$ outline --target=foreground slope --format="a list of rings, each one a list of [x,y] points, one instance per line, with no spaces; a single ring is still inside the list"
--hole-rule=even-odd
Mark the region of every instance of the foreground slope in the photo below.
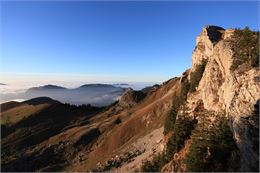
[[[97,169],[102,168],[98,165],[105,165],[105,161],[113,159],[117,155],[123,154],[125,157],[129,151],[133,152],[139,152],[148,148],[148,150],[137,155],[145,155],[141,160],[146,159],[153,150],[152,145],[146,146],[141,146],[145,140],[150,139],[149,134],[157,134],[151,139],[162,139],[164,118],[170,109],[173,95],[178,89],[177,85],[178,78],[175,78],[162,85],[152,87],[143,91],[134,91],[130,89],[124,94],[118,102],[106,108],[98,108],[66,105],[61,103],[41,104],[41,103],[32,105],[21,115],[22,119],[7,126],[2,126],[2,170],[7,171],[59,171],[63,170],[70,171],[86,171],[90,169]],[[1,115],[14,117],[12,116],[18,112],[23,112],[24,105],[29,106],[25,102],[6,110],[2,110]],[[162,149],[159,143],[163,142],[159,140],[157,150]],[[54,157],[53,161],[48,160],[49,157]],[[115,165],[108,169],[118,168]],[[33,99],[35,103],[39,99]],[[36,108],[41,107],[41,109]]]
[[[91,129],[82,129],[81,126],[89,123],[88,119],[102,110],[102,108],[97,108],[89,106],[74,106],[58,102],[48,98],[36,98],[22,103],[17,106],[1,112],[1,120],[5,120],[7,116],[9,120],[6,124],[1,124],[1,150],[2,148],[1,157],[1,165],[2,171],[22,171],[53,170],[62,170],[63,166],[58,166],[66,164],[66,156],[63,155],[62,149],[57,146],[68,144],[68,141],[64,141],[58,137],[69,129],[72,131],[73,127],[78,126],[81,130],[78,136],[72,136],[71,138],[78,140],[83,135],[92,135],[99,132]],[[58,136],[53,141],[52,137],[54,136]],[[74,150],[69,150],[69,153],[74,152]],[[77,133],[76,129],[73,133]],[[51,156],[52,160],[49,159]]]
[[[153,135],[154,132],[157,136],[151,139],[155,140],[162,139],[163,135],[163,130],[159,130],[161,133],[157,133],[158,129],[162,129],[165,117],[168,114],[171,107],[172,99],[173,95],[178,91],[178,78],[174,78],[158,87],[153,88],[147,93],[145,98],[129,108],[128,106],[117,113],[114,113],[115,109],[122,106],[122,102],[126,102],[123,97],[116,106],[100,115],[99,114],[100,118],[109,117],[101,121],[99,128],[103,133],[97,142],[91,153],[89,153],[87,160],[76,167],[74,167],[73,171],[77,171],[93,169],[95,171],[106,171],[120,168],[124,164],[133,160],[130,156],[129,152],[134,154],[137,151],[146,150],[143,152],[135,155],[147,155],[142,160],[152,157],[146,153],[151,152],[152,148],[148,149],[151,146],[146,146],[150,142],[145,140],[145,135]],[[115,121],[117,117],[123,121],[119,124],[111,126],[110,123]],[[137,147],[134,145],[142,138],[144,138],[142,141],[143,146]],[[163,151],[160,145],[164,142],[159,140],[158,145],[157,152]],[[141,162],[139,162],[135,168],[139,168],[141,166]],[[123,158],[119,159],[119,154]],[[131,103],[131,100],[126,101]],[[98,116],[98,123],[100,120]]]

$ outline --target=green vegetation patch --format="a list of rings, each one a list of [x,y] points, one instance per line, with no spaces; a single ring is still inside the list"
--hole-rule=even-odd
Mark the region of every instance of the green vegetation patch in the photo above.
[[[209,125],[206,121],[202,121],[196,128],[192,133],[192,138],[191,136],[192,142],[189,151],[184,160],[187,165],[187,171],[190,172],[222,172],[227,171],[227,164],[232,153],[236,153],[237,149],[232,133],[229,128],[227,119],[224,117],[219,117],[219,119],[215,121],[213,125]]]
[[[232,71],[237,70],[240,65],[245,63],[251,66],[252,67],[259,67],[259,31],[255,32],[250,30],[249,27],[245,27],[244,29],[237,29],[235,30],[231,40],[232,40],[232,46],[234,54],[234,59],[231,68]]]
[[[176,120],[173,132],[167,143],[166,154],[166,156],[167,160],[171,160],[173,157],[174,153],[178,152],[184,145],[186,140],[189,139],[192,131],[195,127],[197,122],[195,119],[193,120],[184,116],[185,117],[180,118]]]
[[[175,123],[177,115],[178,112],[181,105],[185,102],[187,98],[187,94],[189,90],[189,83],[187,78],[183,78],[181,82],[181,90],[179,95],[178,96],[176,95],[173,99],[172,107],[170,112],[167,116],[165,120],[164,127],[164,134],[166,134],[173,130]]]
[[[197,66],[195,71],[190,74],[190,91],[192,92],[196,91],[196,87],[198,86],[204,72],[207,62],[206,58],[205,60],[204,58],[201,63],[202,64],[200,64]]]
[[[166,162],[164,154],[160,154],[156,155],[151,161],[146,161],[142,164],[141,171],[142,172],[160,172],[160,171],[165,164]]]

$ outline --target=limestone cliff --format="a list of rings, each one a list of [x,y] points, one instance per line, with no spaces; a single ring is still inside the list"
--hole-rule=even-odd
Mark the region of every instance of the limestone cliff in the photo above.
[[[205,68],[200,81],[194,92],[188,92],[185,104],[186,113],[188,113],[190,117],[194,117],[194,110],[198,101],[202,101],[205,109],[213,112],[217,116],[221,114],[226,116],[229,121],[229,125],[232,132],[238,148],[240,157],[235,159],[240,160],[240,166],[232,169],[235,171],[259,171],[259,143],[258,145],[259,137],[259,108],[257,103],[260,98],[260,86],[259,81],[260,72],[259,67],[252,67],[243,69],[242,67],[236,70],[230,70],[234,59],[234,51],[232,45],[232,36],[235,30],[231,29],[226,30],[220,27],[214,26],[206,26],[196,40],[196,46],[193,52],[192,59],[192,67],[189,73],[189,79],[191,79],[191,74],[196,70],[203,60],[207,61]],[[173,164],[169,164],[163,169],[169,171],[173,171]],[[215,119],[213,115],[210,119],[214,123]],[[175,170],[180,171],[184,170],[180,168]],[[179,111],[177,119],[181,116]],[[179,153],[175,153],[175,158]],[[229,165],[230,167],[234,167],[234,165]],[[175,162],[175,164],[180,161],[179,160]]]
[[[215,111],[216,112],[224,112],[230,120],[230,125],[233,131],[235,139],[240,150],[241,154],[241,171],[254,170],[258,163],[258,154],[253,146],[253,139],[249,131],[253,128],[258,128],[258,123],[256,122],[252,123],[248,120],[253,116],[254,106],[260,97],[260,90],[259,79],[260,73],[259,68],[253,68],[243,72],[235,71],[234,72],[230,70],[233,58],[232,47],[230,43],[230,35],[232,34],[232,30],[225,31],[217,27],[211,26],[203,29],[202,34],[198,38],[197,46],[200,44],[205,45],[206,49],[202,50],[197,47],[195,50],[193,56],[193,61],[194,63],[192,68],[195,68],[198,59],[206,58],[208,62],[198,87],[196,93],[191,93],[188,98],[188,104],[200,99],[202,100],[206,109]]]

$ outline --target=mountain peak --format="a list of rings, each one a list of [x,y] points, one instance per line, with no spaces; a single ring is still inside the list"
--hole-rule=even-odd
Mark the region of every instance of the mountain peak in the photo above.
[[[67,89],[65,88],[60,86],[48,84],[49,85],[47,85],[36,87],[29,88],[28,91],[35,91],[38,90],[36,91],[43,90],[50,90],[63,89]]]
[[[225,31],[225,29],[221,27],[212,25],[207,25],[203,27],[201,34],[197,37],[196,44],[197,45],[202,42],[206,42],[210,43],[214,45],[220,40],[222,35]]]
[[[221,38],[223,32],[224,34],[225,29],[221,27],[212,25],[207,25],[209,26],[205,26],[203,29],[203,33],[205,31],[210,41],[214,44],[216,44]]]
[[[203,27],[201,34],[197,36],[196,41],[196,46],[193,53],[192,58],[192,65],[193,67],[201,63],[203,59],[207,59],[207,58],[212,56],[213,54],[213,49],[216,44],[220,41],[225,38],[225,29],[221,27],[212,25],[207,25]],[[230,33],[228,33],[228,36],[230,36]]]
[[[85,87],[113,87],[113,85],[107,84],[85,84],[83,85],[82,85],[78,88]]]
[[[206,25],[202,28],[208,30],[225,30],[225,29],[219,26],[213,25]]]

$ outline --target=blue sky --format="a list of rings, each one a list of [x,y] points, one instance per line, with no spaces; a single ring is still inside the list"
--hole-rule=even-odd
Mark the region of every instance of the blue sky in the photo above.
[[[191,57],[195,44],[196,37],[201,31],[204,25],[214,24],[226,28],[241,28],[248,26],[254,30],[258,30],[258,16],[259,2],[227,2],[221,1],[213,2],[92,2],[8,2],[1,2],[1,71],[2,81],[18,80],[17,76],[24,76],[20,80],[47,80],[51,75],[53,80],[63,79],[68,81],[74,79],[81,80],[90,75],[89,80],[104,81],[128,81],[161,82],[175,76],[180,75],[183,71],[191,66]],[[42,76],[37,79],[37,75]]]

